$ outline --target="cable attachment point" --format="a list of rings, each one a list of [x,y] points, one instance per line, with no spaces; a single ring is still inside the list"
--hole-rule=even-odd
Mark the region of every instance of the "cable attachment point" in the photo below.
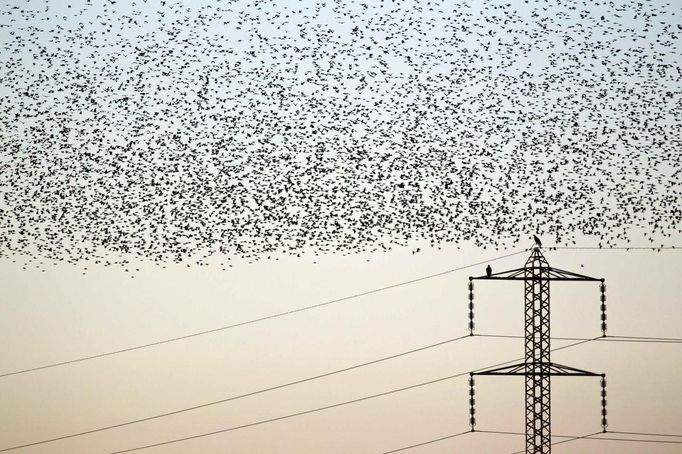
[[[474,311],[473,313],[474,305],[473,301],[474,297],[473,291],[474,287],[473,280],[470,276],[468,285],[469,295],[468,294],[469,302],[469,327],[470,335],[473,335],[474,325]]]
[[[601,425],[604,433],[606,431],[607,425],[607,403],[606,396],[607,396],[605,375],[602,373],[601,384]]]
[[[607,319],[606,314],[606,296],[605,294],[606,288],[603,278],[600,285],[601,296],[600,294],[601,306],[601,326],[602,336],[605,337],[606,335],[607,326],[606,319]]]
[[[470,418],[469,420],[472,433],[475,430],[475,423],[476,425],[475,416],[475,397],[474,382],[473,373],[470,373],[469,382],[469,390]]]

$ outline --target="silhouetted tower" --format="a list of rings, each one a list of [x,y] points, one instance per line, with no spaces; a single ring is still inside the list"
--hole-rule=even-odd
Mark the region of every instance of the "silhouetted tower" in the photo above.
[[[470,373],[470,422],[473,432],[475,424],[474,393],[474,375],[520,375],[525,377],[526,411],[526,453],[541,454],[550,453],[551,445],[550,376],[601,376],[602,410],[602,429],[606,430],[606,383],[604,374],[599,374],[553,363],[550,359],[550,281],[600,281],[601,301],[601,327],[603,337],[606,331],[606,315],[604,279],[598,279],[550,267],[539,247],[535,247],[523,268],[495,273],[487,273],[483,276],[469,278],[469,329],[473,336],[473,280],[519,280],[524,281],[525,318],[524,322],[525,340],[525,359],[522,363]]]

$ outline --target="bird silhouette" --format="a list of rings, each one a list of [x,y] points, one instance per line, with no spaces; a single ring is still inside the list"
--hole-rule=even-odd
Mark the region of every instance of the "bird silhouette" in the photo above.
[[[532,230],[555,244],[572,244],[579,238],[593,238],[606,248],[644,236],[653,246],[682,231],[679,203],[682,174],[679,147],[682,112],[682,46],[677,4],[624,0],[609,10],[569,2],[481,0],[465,7],[449,1],[276,2],[268,6],[259,0],[219,2],[69,0],[67,9],[41,0],[0,8],[0,76],[3,82],[0,106],[0,257],[25,258],[31,266],[43,267],[49,262],[129,267],[132,260],[200,266],[215,260],[225,264],[292,257],[381,253],[396,248],[418,252],[422,248],[465,243],[493,249],[515,248]]]
[[[537,247],[541,248],[542,246],[542,244],[540,238],[536,235],[533,236],[534,240],[534,241]]]

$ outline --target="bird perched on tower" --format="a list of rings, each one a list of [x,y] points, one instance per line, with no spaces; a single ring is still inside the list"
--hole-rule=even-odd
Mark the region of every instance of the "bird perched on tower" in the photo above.
[[[537,235],[534,235],[534,240],[537,246],[538,247],[542,247],[542,245],[541,241]]]

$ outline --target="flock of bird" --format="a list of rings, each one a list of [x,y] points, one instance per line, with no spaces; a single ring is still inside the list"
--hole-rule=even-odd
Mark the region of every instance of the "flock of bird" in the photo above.
[[[437,0],[199,0],[188,2],[177,0],[24,0],[0,5],[0,257],[18,256],[76,263],[91,259],[110,264],[141,258],[159,263],[226,257],[233,260],[276,258],[284,255],[350,254],[429,244],[472,242],[482,247],[507,248],[535,233],[557,244],[570,244],[582,236],[595,237],[602,245],[625,245],[639,233],[655,244],[681,232],[682,3],[645,0],[484,0],[480,2]]]

